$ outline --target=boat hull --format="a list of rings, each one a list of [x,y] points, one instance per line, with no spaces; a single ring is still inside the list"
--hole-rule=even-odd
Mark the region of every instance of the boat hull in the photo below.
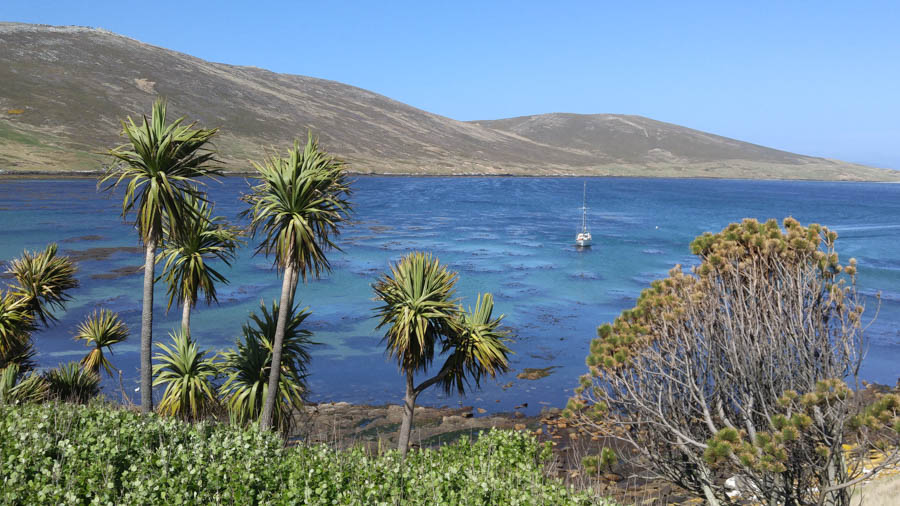
[[[589,240],[576,240],[576,246],[583,247],[590,247],[593,241]]]

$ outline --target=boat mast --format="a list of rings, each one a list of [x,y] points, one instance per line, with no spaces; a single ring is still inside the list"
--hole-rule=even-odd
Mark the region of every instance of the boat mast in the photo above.
[[[582,209],[583,213],[582,228],[582,232],[583,234],[586,230],[586,182],[584,182],[583,191],[583,204]]]

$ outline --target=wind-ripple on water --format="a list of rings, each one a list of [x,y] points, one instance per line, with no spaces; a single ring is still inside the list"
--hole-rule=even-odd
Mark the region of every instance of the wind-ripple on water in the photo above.
[[[495,262],[485,261],[480,262],[472,261],[466,262],[458,262],[451,265],[456,269],[464,273],[502,273],[508,269],[504,266]]]
[[[578,272],[574,273],[571,273],[567,275],[569,279],[580,281],[600,281],[605,279],[603,275],[599,273],[595,272]]]
[[[540,289],[533,287],[523,287],[518,289],[503,289],[495,291],[494,292],[495,299],[502,301],[526,300],[536,295],[540,294]]]
[[[640,291],[680,262],[686,269],[698,262],[689,252],[689,243],[703,231],[719,231],[730,222],[750,216],[761,220],[793,216],[804,223],[823,222],[839,232],[838,252],[843,260],[856,255],[860,264],[859,289],[867,296],[867,315],[875,293],[883,292],[877,321],[868,331],[874,341],[864,367],[865,379],[893,384],[896,380],[900,321],[900,253],[900,185],[692,180],[588,179],[588,219],[595,241],[592,248],[576,252],[572,243],[581,219],[582,180],[559,178],[357,178],[354,184],[354,217],[335,240],[345,252],[329,251],[333,269],[324,281],[300,283],[296,299],[313,312],[309,322],[324,345],[313,349],[310,376],[314,399],[396,402],[404,387],[395,363],[384,355],[383,331],[376,331],[372,282],[411,249],[431,251],[460,275],[456,290],[463,305],[472,305],[478,293],[493,292],[496,311],[518,336],[512,345],[518,369],[547,367],[546,354],[554,354],[555,374],[535,382],[522,382],[510,377],[487,383],[479,396],[489,411],[506,410],[525,400],[537,411],[542,400],[562,407],[585,369],[584,358],[597,326],[633,306]],[[107,258],[79,262],[81,284],[58,325],[36,335],[39,364],[54,367],[63,355],[84,351],[71,337],[77,323],[98,305],[121,312],[132,331],[131,340],[114,348],[114,364],[125,372],[126,385],[137,382],[141,276],[90,279],[141,262],[142,252],[134,232],[119,216],[121,198],[98,197],[93,180],[2,180],[0,186],[0,258],[9,260],[27,249],[43,248],[48,242],[82,238],[63,248],[85,252],[92,246],[115,249]],[[270,258],[251,255],[257,241],[251,239],[231,268],[221,269],[232,283],[218,286],[221,306],[198,305],[192,316],[197,337],[203,347],[218,349],[229,346],[261,299],[269,304],[280,296],[281,279]],[[207,187],[219,213],[233,218],[246,207],[237,197],[247,184],[241,177]],[[165,287],[158,284],[154,333],[160,341],[178,326],[180,310],[165,314]],[[436,394],[423,397],[424,404],[457,402]],[[91,220],[71,219],[80,213],[91,216]],[[117,392],[117,383],[104,387]]]

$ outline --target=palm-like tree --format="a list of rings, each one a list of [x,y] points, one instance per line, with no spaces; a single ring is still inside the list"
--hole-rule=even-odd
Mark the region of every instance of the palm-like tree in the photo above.
[[[144,116],[141,125],[136,124],[130,117],[122,122],[123,132],[129,142],[107,152],[116,162],[100,180],[99,185],[106,191],[113,190],[126,181],[122,210],[123,219],[134,211],[134,222],[145,249],[142,321],[141,326],[141,408],[144,413],[152,411],[151,362],[153,291],[156,249],[163,237],[164,228],[168,227],[172,236],[181,236],[194,211],[186,205],[187,196],[204,199],[196,185],[200,177],[220,174],[219,170],[210,166],[215,161],[213,152],[208,149],[208,143],[218,130],[194,128],[194,123],[183,125],[184,117],[166,125],[166,102],[159,98],[153,105],[150,119]]]
[[[245,425],[259,419],[269,390],[274,338],[278,324],[279,306],[273,302],[271,310],[261,303],[259,316],[254,313],[250,315],[250,322],[242,327],[242,335],[236,343],[236,348],[223,352],[220,368],[226,379],[220,390],[233,423]],[[310,359],[308,348],[316,343],[310,340],[312,333],[300,327],[310,314],[307,307],[299,311],[295,306],[291,312],[285,330],[279,379],[273,414],[273,426],[286,434],[292,426],[292,411],[302,406],[307,390],[305,379],[307,374],[307,365]]]
[[[56,244],[51,244],[41,252],[24,251],[21,257],[12,260],[6,272],[12,276],[14,281],[7,291],[0,293],[0,370],[13,363],[18,364],[23,372],[33,369],[34,350],[31,334],[42,325],[46,326],[56,321],[51,311],[62,309],[69,298],[67,291],[78,286],[75,276],[76,268],[68,257],[57,255],[58,250]]]
[[[105,309],[101,309],[91,314],[86,320],[79,325],[75,335],[75,339],[85,341],[85,346],[93,348],[80,362],[83,368],[99,376],[101,367],[106,371],[108,375],[113,376],[113,367],[109,360],[104,353],[104,347],[112,354],[111,346],[126,340],[130,331],[117,314]]]
[[[58,249],[57,244],[50,244],[41,252],[24,251],[22,255],[11,262],[6,272],[14,277],[15,282],[10,288],[11,292],[20,299],[35,323],[39,322],[44,326],[57,320],[50,311],[63,308],[66,301],[70,298],[66,292],[78,286],[78,282],[75,277],[76,267],[68,257],[57,255]]]
[[[508,355],[512,353],[506,344],[510,340],[508,331],[499,329],[504,315],[493,319],[493,295],[488,293],[478,295],[475,307],[464,311],[460,306],[456,326],[456,333],[445,349],[451,351],[443,367],[450,372],[441,380],[441,384],[447,394],[455,388],[459,395],[464,395],[470,381],[474,382],[476,389],[485,374],[493,378],[508,371],[509,367]]]
[[[208,351],[199,349],[189,335],[182,333],[171,334],[172,342],[171,347],[161,343],[157,344],[161,351],[153,357],[157,362],[153,369],[155,378],[153,386],[165,385],[166,387],[158,408],[163,413],[190,421],[200,419],[205,415],[214,411],[217,401],[212,381],[217,374],[217,368],[212,359],[206,357]]]
[[[274,255],[276,266],[284,271],[277,324],[273,345],[273,361],[280,364],[289,311],[293,305],[293,299],[299,277],[306,281],[308,275],[319,276],[321,272],[331,270],[325,251],[330,248],[338,249],[333,240],[339,233],[339,227],[347,218],[351,210],[351,205],[347,198],[351,192],[344,163],[320,150],[317,142],[310,133],[304,150],[296,141],[287,158],[272,156],[260,164],[253,163],[261,183],[253,187],[245,199],[251,207],[245,214],[252,217],[250,228],[252,236],[261,233],[264,237],[255,252]],[[260,419],[260,430],[267,430],[272,424],[281,367],[273,367],[268,382],[267,395]]]
[[[49,394],[49,385],[45,379],[39,375],[32,372],[27,374],[24,369],[17,364],[10,364],[6,367],[0,370],[0,404],[16,404],[37,402],[41,402],[46,399]]]
[[[49,396],[65,402],[85,403],[100,393],[100,377],[97,373],[81,368],[77,362],[71,362],[67,364],[61,364],[57,367],[46,372],[43,377],[48,386]]]
[[[31,333],[35,328],[33,319],[25,301],[21,297],[9,292],[0,292],[0,369],[4,369],[11,364],[16,364],[26,370],[32,369],[34,365],[33,359],[34,353],[33,344],[31,338]]]
[[[449,393],[454,387],[462,395],[471,380],[478,388],[483,374],[492,375],[508,370],[507,354],[509,350],[504,343],[506,333],[497,329],[503,317],[492,318],[493,300],[490,294],[480,297],[473,312],[463,312],[453,297],[457,274],[449,270],[430,254],[413,252],[403,258],[372,286],[377,298],[383,304],[375,309],[380,320],[377,329],[387,327],[384,337],[389,355],[397,361],[406,381],[406,390],[403,416],[399,437],[399,448],[404,458],[407,451],[416,398],[424,390],[435,384],[439,384]],[[417,372],[427,373],[437,352],[449,355],[437,374],[415,385],[414,377]]]
[[[165,246],[161,258],[165,258],[163,277],[167,281],[169,297],[167,311],[176,300],[182,304],[182,332],[190,335],[190,313],[202,292],[207,304],[217,302],[216,283],[228,283],[227,279],[209,263],[214,260],[220,260],[230,267],[239,243],[239,233],[236,228],[228,226],[222,217],[211,217],[211,208],[208,202],[188,194],[184,203],[194,211],[187,216],[183,235],[170,237],[166,232]]]

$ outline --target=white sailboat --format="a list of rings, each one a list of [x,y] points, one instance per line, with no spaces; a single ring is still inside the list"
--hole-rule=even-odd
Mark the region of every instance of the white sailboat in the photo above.
[[[592,243],[592,236],[586,222],[586,213],[587,209],[586,204],[586,183],[585,181],[583,189],[582,222],[581,231],[577,234],[575,244],[580,247],[589,247]]]

